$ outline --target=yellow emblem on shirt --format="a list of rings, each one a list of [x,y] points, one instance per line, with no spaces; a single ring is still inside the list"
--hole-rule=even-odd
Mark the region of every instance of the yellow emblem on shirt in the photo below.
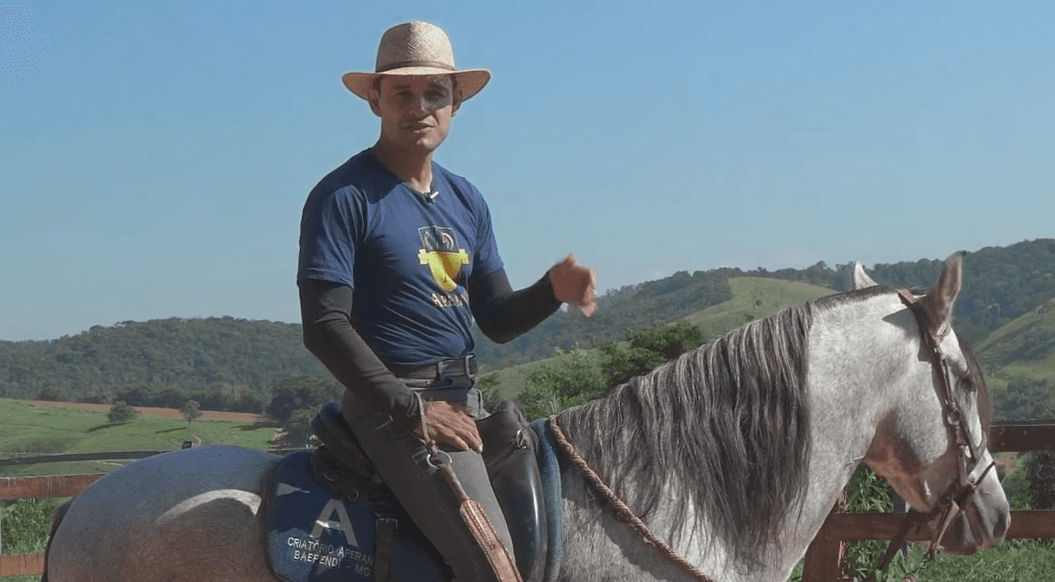
[[[427,265],[433,278],[442,289],[449,293],[455,291],[458,286],[456,280],[463,265],[470,263],[468,254],[465,249],[458,247],[456,235],[453,229],[447,227],[429,226],[418,229],[422,244],[418,254],[420,264]]]

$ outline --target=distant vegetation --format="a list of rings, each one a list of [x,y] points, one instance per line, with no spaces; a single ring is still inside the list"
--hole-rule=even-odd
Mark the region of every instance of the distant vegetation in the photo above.
[[[117,424],[130,422],[136,419],[141,414],[122,400],[115,401],[108,413],[108,421],[113,424]]]
[[[761,267],[750,271],[724,268],[705,272],[679,272],[665,279],[629,286],[610,292],[601,298],[597,316],[587,319],[572,311],[555,315],[534,330],[507,344],[496,345],[477,336],[478,355],[494,368],[551,357],[556,347],[568,352],[575,344],[585,348],[594,347],[601,341],[620,341],[627,331],[671,322],[731,299],[730,278],[755,277],[801,282],[841,291],[849,291],[852,263],[830,267],[823,261],[805,269],[784,269],[769,271]],[[980,343],[992,332],[1019,317],[1050,304],[1055,297],[1055,239],[1041,239],[1003,247],[989,247],[968,254],[965,260],[964,284],[955,315],[957,330],[974,344]],[[885,286],[929,288],[941,272],[945,257],[867,266],[873,278]],[[1030,357],[1027,353],[1014,353],[1012,357]],[[1050,345],[1055,335],[1047,334]]]
[[[201,410],[222,410],[260,413],[274,404],[279,386],[313,391],[324,382],[339,393],[340,389],[318,361],[302,345],[300,325],[219,317],[123,322],[110,327],[96,326],[82,333],[49,341],[0,342],[0,397],[83,401],[110,404],[122,399],[128,406],[159,406],[180,409],[193,399]],[[669,277],[609,291],[601,298],[598,316],[587,319],[574,312],[556,314],[534,330],[509,343],[499,346],[477,335],[477,353],[488,370],[550,358],[559,353],[587,352],[624,343],[641,331],[684,320],[700,328],[703,341],[785,306],[849,288],[850,264],[829,267],[821,261],[806,269],[756,270],[727,269],[676,273]],[[1035,418],[1055,415],[1055,239],[1042,239],[1000,248],[985,248],[966,255],[964,290],[957,304],[956,329],[977,347],[1001,411],[1008,418]],[[874,279],[887,286],[929,287],[937,278],[944,259],[927,259],[868,267]],[[502,371],[491,383],[506,392],[505,379],[517,375],[519,390],[529,372]]]
[[[188,399],[196,400],[204,410],[223,410],[260,412],[269,400],[271,388],[282,381],[298,376],[326,374],[325,368],[302,346],[300,325],[219,317],[187,320],[175,318],[142,322],[121,322],[111,327],[95,326],[80,334],[47,341],[0,342],[0,397],[49,399],[107,403],[120,398],[133,406],[165,406],[179,409]]]
[[[599,309],[593,318],[584,318],[574,309],[567,312],[558,312],[531,331],[506,344],[498,345],[486,339],[478,331],[475,335],[477,356],[491,369],[552,357],[557,349],[566,351],[577,345],[592,347],[599,342],[622,340],[627,330],[642,329],[656,324],[672,322],[705,308],[732,299],[732,292],[728,283],[729,276],[737,276],[737,270],[719,269],[714,271],[689,273],[683,271],[666,278],[611,290],[598,299]]]

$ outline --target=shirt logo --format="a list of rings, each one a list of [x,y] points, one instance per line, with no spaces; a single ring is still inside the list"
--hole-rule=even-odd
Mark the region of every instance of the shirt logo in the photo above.
[[[459,286],[455,280],[458,276],[463,264],[469,264],[469,257],[464,248],[458,246],[457,235],[451,227],[427,226],[418,229],[421,245],[418,255],[420,263],[428,266],[433,277],[437,284],[448,293],[453,291]]]

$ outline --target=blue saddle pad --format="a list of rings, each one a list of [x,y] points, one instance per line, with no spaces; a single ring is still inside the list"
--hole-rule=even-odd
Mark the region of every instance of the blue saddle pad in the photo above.
[[[563,467],[563,456],[558,454],[559,449],[548,429],[548,419],[542,418],[531,423],[531,427],[539,437],[540,448],[539,453],[539,467],[542,480],[546,508],[548,529],[548,556],[543,581],[550,582],[556,580],[564,550],[563,519],[563,502],[561,476]]]
[[[279,462],[271,479],[270,501],[265,515],[267,556],[269,564],[276,575],[287,582],[372,582],[372,574],[375,567],[375,542],[380,520],[361,504],[347,502],[333,496],[316,480],[311,469],[312,450],[290,454]],[[443,581],[444,577],[435,560],[415,541],[396,532],[389,562],[393,580]]]

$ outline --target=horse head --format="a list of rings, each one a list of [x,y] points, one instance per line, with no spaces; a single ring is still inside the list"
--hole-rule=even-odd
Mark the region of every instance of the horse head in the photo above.
[[[962,282],[962,253],[949,257],[936,285],[923,295],[903,290],[898,293],[905,308],[890,315],[885,319],[904,327],[912,338],[903,371],[908,389],[903,397],[877,420],[877,433],[864,460],[865,464],[889,482],[897,493],[917,511],[931,516],[936,533],[931,548],[962,555],[993,546],[1006,534],[1010,520],[1009,505],[998,479],[987,442],[992,405],[990,394],[973,349],[952,328],[952,313]],[[855,289],[877,285],[857,263],[852,279]]]

